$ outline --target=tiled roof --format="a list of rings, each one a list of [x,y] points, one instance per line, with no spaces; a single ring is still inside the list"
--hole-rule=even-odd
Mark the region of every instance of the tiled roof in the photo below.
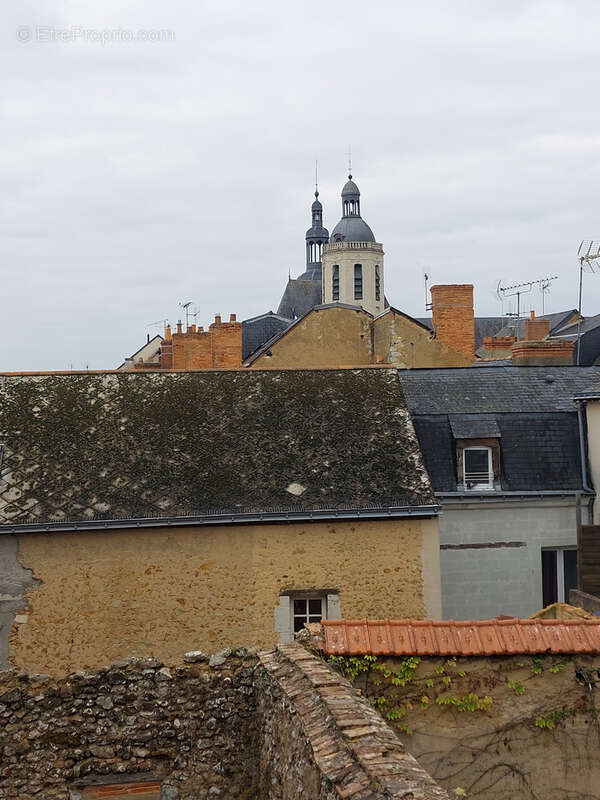
[[[355,655],[359,654],[400,655],[482,656],[542,653],[600,653],[600,620],[526,619],[495,620],[478,621],[364,620],[324,620],[324,652],[329,655]]]
[[[322,509],[352,509],[351,519],[376,508],[429,507],[435,500],[395,370],[374,368],[361,370],[209,371],[166,373],[118,373],[35,376],[0,378],[0,527],[99,520],[205,516],[211,514],[311,513]]]

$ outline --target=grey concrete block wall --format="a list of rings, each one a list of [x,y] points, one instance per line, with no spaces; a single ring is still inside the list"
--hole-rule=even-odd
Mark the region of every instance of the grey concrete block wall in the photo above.
[[[542,608],[542,581],[541,554],[542,548],[574,547],[577,543],[576,524],[576,497],[558,498],[509,500],[498,502],[442,502],[443,510],[440,520],[441,570],[443,618],[448,619],[489,619],[501,614],[526,617]]]

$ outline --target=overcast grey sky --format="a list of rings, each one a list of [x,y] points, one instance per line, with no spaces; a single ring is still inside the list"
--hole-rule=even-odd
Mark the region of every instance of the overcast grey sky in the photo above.
[[[22,1],[4,8],[0,53],[0,240],[2,336],[0,370],[113,368],[142,344],[153,321],[181,316],[177,303],[191,299],[199,308],[198,324],[235,311],[240,319],[276,309],[288,276],[302,273],[316,157],[326,226],[332,229],[341,214],[339,193],[346,177],[348,143],[352,144],[354,177],[361,190],[363,215],[384,247],[386,292],[391,303],[410,314],[424,316],[423,271],[437,283],[474,282],[477,314],[501,314],[495,286],[559,274],[547,299],[547,311],[577,306],[577,247],[582,238],[600,237],[600,106],[598,99],[600,3],[575,0],[423,0],[418,3],[339,0],[311,3],[176,0]],[[585,276],[584,314],[600,313],[600,276]],[[124,41],[140,32],[164,31],[161,41]],[[536,290],[524,302],[541,313],[541,296]]]

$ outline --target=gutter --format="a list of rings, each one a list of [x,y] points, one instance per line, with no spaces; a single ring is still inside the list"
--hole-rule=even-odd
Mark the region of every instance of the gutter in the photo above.
[[[588,485],[587,478],[587,472],[586,453],[584,429],[582,406],[582,402],[576,402],[577,410],[579,434],[580,450],[580,459],[581,469],[582,485],[585,492],[592,493],[595,491]]]
[[[309,511],[285,511],[242,513],[220,513],[186,516],[67,521],[0,525],[0,534],[13,534],[94,531],[120,529],[228,525],[237,524],[276,523],[306,522],[336,520],[360,520],[402,518],[419,518],[437,516],[440,512],[440,506],[431,504],[422,506],[379,507],[360,509],[321,509]]]
[[[460,503],[465,502],[469,502],[496,503],[506,501],[511,501],[539,499],[577,497],[582,494],[581,490],[566,490],[522,491],[507,491],[499,492],[491,490],[492,491],[474,492],[454,492],[436,493],[436,497],[442,501],[456,502]],[[584,488],[584,493],[593,496],[595,493],[588,488]]]

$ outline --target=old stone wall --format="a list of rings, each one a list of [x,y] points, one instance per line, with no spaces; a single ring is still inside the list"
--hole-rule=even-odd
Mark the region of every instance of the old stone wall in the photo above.
[[[366,701],[355,694],[349,683],[297,644],[281,645],[277,652],[261,654],[261,661],[267,674],[258,694],[258,713],[261,725],[260,777],[260,800],[296,800],[301,797],[313,800],[337,800],[342,797],[369,800],[386,797],[419,800],[448,800],[448,796],[405,750],[398,739]]]
[[[533,656],[524,654],[519,656],[428,658],[375,656],[331,659],[343,673],[350,675],[354,684],[398,734],[406,747],[428,773],[453,796],[476,797],[480,800],[584,800],[598,800],[600,796],[600,764],[597,755],[600,744],[600,723],[597,710],[599,656]]]
[[[210,652],[237,644],[271,648],[276,644],[275,613],[282,591],[331,589],[340,596],[340,613],[349,618],[439,617],[439,563],[438,524],[436,519],[394,519],[374,521],[234,526],[215,526],[20,535],[18,560],[38,582],[21,601],[21,622],[13,624],[11,642],[12,664],[27,671],[63,674],[76,669],[90,669],[128,656],[153,656],[167,663],[175,663],[186,650],[197,647]]]
[[[243,651],[209,657],[190,653],[186,665],[168,668],[153,659],[127,660],[91,673],[78,672],[55,682],[47,676],[11,672],[0,673],[0,796],[4,800],[42,798],[49,800],[78,800],[92,796],[91,787],[100,783],[137,782],[160,783],[164,800],[193,800],[255,797],[257,782],[257,726],[254,677],[257,666],[257,655]]]
[[[186,654],[184,666],[168,667],[153,659],[128,659],[91,673],[78,672],[56,681],[47,676],[10,672],[0,673],[0,799],[5,800],[84,800],[146,798],[150,800],[316,800],[406,798],[417,800],[447,800],[447,795],[404,749],[396,736],[365,701],[354,694],[349,683],[296,643],[257,656],[254,650],[225,651],[210,657],[198,652]]]
[[[472,358],[466,357],[457,350],[453,350],[440,340],[432,337],[432,332],[405,315],[391,308],[373,320],[374,344],[375,357],[377,361],[395,365],[402,369],[469,366],[472,362]]]
[[[264,353],[259,356],[251,365],[253,369],[310,368],[369,365],[374,363],[371,326],[372,316],[363,310],[340,307],[315,309],[291,328]]]

